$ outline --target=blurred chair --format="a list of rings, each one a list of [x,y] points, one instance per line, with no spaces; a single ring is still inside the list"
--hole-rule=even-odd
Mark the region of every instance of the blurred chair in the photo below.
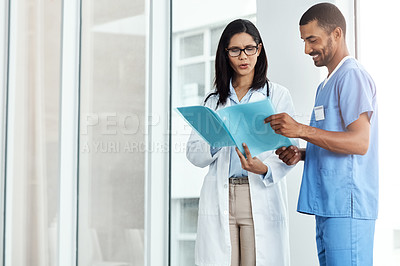
[[[127,262],[122,262],[104,261],[103,258],[99,241],[98,237],[97,232],[96,230],[92,228],[90,232],[91,234],[92,246],[91,250],[92,254],[92,261],[91,266],[132,266]]]
[[[126,229],[127,244],[128,246],[130,261],[130,265],[133,266],[144,266],[144,230],[142,229]]]

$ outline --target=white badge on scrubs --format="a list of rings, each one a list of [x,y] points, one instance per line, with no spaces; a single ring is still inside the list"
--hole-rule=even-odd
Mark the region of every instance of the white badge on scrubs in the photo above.
[[[325,118],[324,112],[324,108],[322,104],[321,106],[318,106],[314,107],[314,112],[316,121],[324,120]]]

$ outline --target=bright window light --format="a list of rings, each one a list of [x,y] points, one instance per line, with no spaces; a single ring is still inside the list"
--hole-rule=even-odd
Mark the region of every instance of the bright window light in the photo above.
[[[379,113],[380,177],[380,192],[379,217],[376,224],[374,265],[398,266],[400,261],[400,213],[398,205],[400,201],[400,181],[398,169],[398,159],[396,146],[400,128],[398,124],[400,120],[396,114],[400,95],[400,87],[398,82],[400,54],[398,47],[400,41],[400,37],[397,33],[400,26],[400,19],[398,15],[400,3],[394,0],[383,0],[379,1],[360,1],[359,24],[359,59],[376,82],[378,94]]]

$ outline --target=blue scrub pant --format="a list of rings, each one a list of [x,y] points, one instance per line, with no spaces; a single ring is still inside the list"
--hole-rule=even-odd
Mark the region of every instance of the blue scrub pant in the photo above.
[[[375,220],[368,220],[348,218],[324,217],[316,216],[316,239],[319,262],[321,266],[373,266],[373,248],[375,225]]]

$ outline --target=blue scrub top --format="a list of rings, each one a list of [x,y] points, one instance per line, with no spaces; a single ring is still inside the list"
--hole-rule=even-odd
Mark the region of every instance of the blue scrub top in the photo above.
[[[364,155],[352,155],[335,153],[307,142],[303,175],[298,204],[298,211],[325,217],[350,217],[362,219],[376,219],[378,211],[378,178],[379,174],[378,165],[378,115],[375,84],[370,76],[355,58],[348,58],[329,79],[324,87],[320,84],[316,93],[315,106],[323,106],[325,118],[316,122],[314,111],[311,117],[310,126],[330,131],[346,131],[347,126],[359,118],[360,114],[367,112],[370,118],[370,140],[368,152]]]

